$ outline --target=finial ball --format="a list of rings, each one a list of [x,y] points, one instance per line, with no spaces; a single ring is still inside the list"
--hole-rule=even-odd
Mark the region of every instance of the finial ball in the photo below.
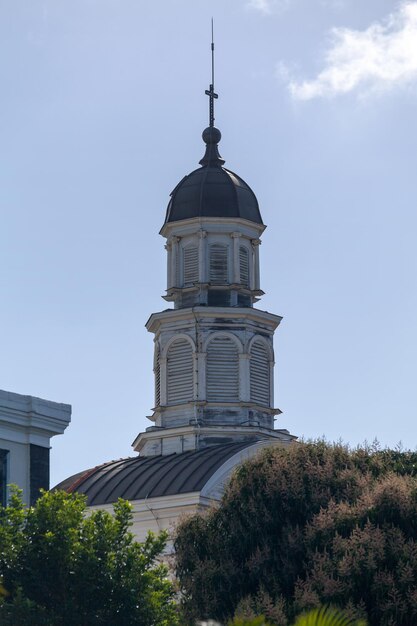
[[[207,144],[216,144],[220,142],[221,138],[221,134],[220,130],[213,126],[214,127],[208,127],[203,131],[202,135],[203,141]]]

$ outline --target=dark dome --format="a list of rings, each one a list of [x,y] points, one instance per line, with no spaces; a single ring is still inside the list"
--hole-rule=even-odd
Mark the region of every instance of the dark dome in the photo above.
[[[151,497],[156,497],[200,491],[217,469],[235,454],[254,443],[252,442],[221,444],[199,450],[163,456],[140,456],[113,461],[77,474],[59,483],[54,489],[60,489],[70,492],[78,492],[86,495],[88,505],[100,505],[117,501],[119,497],[129,500],[139,500]]]
[[[200,162],[202,166],[183,178],[173,191],[167,209],[165,223],[198,217],[235,218],[242,218],[263,225],[256,196],[247,183],[236,174],[222,166],[224,161],[219,154],[217,144],[220,140],[221,134],[217,128],[210,127],[203,130],[203,139],[206,144],[206,153]]]

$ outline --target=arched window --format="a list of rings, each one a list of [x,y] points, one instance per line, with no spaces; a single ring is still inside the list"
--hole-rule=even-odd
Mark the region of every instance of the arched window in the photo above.
[[[193,284],[198,281],[199,277],[198,256],[198,250],[197,246],[190,245],[183,248],[183,285],[188,286]]]
[[[155,348],[154,366],[155,386],[155,407],[158,407],[160,404],[160,354],[159,347],[156,343]]]
[[[179,404],[191,401],[193,398],[194,375],[193,370],[193,353],[191,345],[186,339],[181,338],[176,340],[170,345],[167,355],[167,400],[168,404]]]
[[[250,395],[251,401],[267,406],[270,406],[270,361],[268,351],[262,341],[255,340],[252,345],[250,352]]]
[[[239,400],[239,351],[234,341],[225,335],[212,338],[207,347],[206,376],[206,393],[207,401],[221,401],[230,402]]]
[[[209,249],[210,250],[209,277],[210,284],[228,284],[228,249],[226,245],[216,244],[212,244]]]
[[[244,246],[240,246],[239,251],[240,273],[240,282],[245,286],[249,286],[249,253],[248,249]]]

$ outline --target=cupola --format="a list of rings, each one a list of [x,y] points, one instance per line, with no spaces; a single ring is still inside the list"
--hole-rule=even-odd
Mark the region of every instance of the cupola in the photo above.
[[[195,218],[241,218],[259,224],[263,224],[256,196],[247,183],[235,173],[223,167],[225,161],[219,155],[218,144],[221,138],[221,132],[215,127],[208,126],[203,132],[202,136],[206,146],[205,156],[200,160],[201,167],[193,171],[182,179],[171,193],[171,197],[167,209],[165,223]]]
[[[182,179],[171,194],[161,235],[166,238],[167,262],[167,291],[164,299],[173,303],[175,307],[151,315],[146,326],[154,336],[155,405],[150,419],[154,424],[134,442],[134,449],[145,455],[165,455],[239,441],[251,441],[261,437],[275,438],[274,419],[281,411],[274,407],[273,376],[274,360],[273,335],[282,318],[258,309],[253,306],[263,293],[260,288],[259,253],[260,237],[265,229],[254,192],[240,177],[224,167],[225,162],[219,152],[220,132],[214,125],[214,76],[206,93],[209,97],[209,125],[202,133],[206,150],[198,168]]]

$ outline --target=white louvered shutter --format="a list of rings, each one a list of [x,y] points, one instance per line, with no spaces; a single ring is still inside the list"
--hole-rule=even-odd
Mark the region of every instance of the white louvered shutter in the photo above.
[[[198,282],[199,275],[198,260],[198,248],[195,246],[188,246],[183,249],[183,256],[184,278],[183,285],[191,285],[196,282]]]
[[[250,395],[253,402],[268,406],[270,405],[270,366],[267,349],[261,341],[255,341],[252,345],[250,356]]]
[[[239,250],[240,274],[240,283],[248,287],[249,283],[249,252],[247,248],[242,245]]]
[[[193,355],[192,348],[189,342],[184,339],[178,339],[172,343],[168,351],[167,358],[167,398],[168,404],[180,404],[193,400],[193,382],[194,378],[193,371]]]
[[[207,349],[206,376],[206,387],[207,401],[221,401],[230,402],[239,400],[239,353],[236,345],[233,340],[227,337],[215,337],[209,343]]]
[[[155,366],[154,370],[155,378],[155,407],[158,407],[160,404],[160,356],[158,347],[156,348],[155,361]]]
[[[214,244],[210,246],[210,266],[209,279],[212,284],[228,284],[228,249],[226,245]]]

